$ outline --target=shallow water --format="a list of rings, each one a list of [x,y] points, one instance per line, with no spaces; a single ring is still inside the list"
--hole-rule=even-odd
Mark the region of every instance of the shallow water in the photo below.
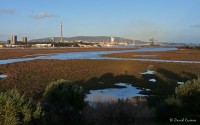
[[[158,55],[156,55],[132,55],[135,57],[154,57]]]
[[[177,82],[177,84],[182,85],[185,83],[183,82]]]
[[[151,89],[145,89],[145,91],[151,91]]]
[[[154,83],[158,80],[154,79],[149,79],[149,82],[152,82]]]
[[[177,48],[139,48],[141,49],[132,50],[128,50],[110,51],[104,51],[86,52],[76,52],[62,53],[44,54],[40,54],[35,56],[37,57],[27,58],[22,58],[12,59],[0,60],[0,64],[7,64],[11,63],[27,61],[39,59],[48,59],[63,60],[80,59],[93,59],[116,60],[132,60],[145,61],[162,62],[171,62],[188,63],[200,63],[200,61],[183,61],[171,60],[167,60],[149,59],[141,59],[123,58],[117,58],[107,57],[103,57],[100,55],[107,54],[117,53],[128,52],[145,52],[158,51],[162,51],[177,50]]]
[[[55,54],[48,57],[45,59],[57,59],[61,60],[74,59],[112,59],[117,60],[115,59],[123,60],[123,58],[117,58],[107,57],[103,57],[100,55],[107,54],[117,53],[128,52],[141,52],[156,51],[161,51],[176,50],[176,48],[139,48],[141,49],[131,50],[127,50],[111,51],[104,51],[88,52],[75,52],[65,53]]]
[[[0,78],[5,78],[9,76],[3,74],[1,76],[0,74]]]
[[[36,56],[38,57],[28,58],[20,58],[12,59],[0,60],[0,66],[2,64],[6,64],[20,62],[27,61],[39,59],[45,59],[46,56]],[[49,55],[48,54],[48,56],[49,56]]]
[[[117,83],[114,85],[126,87],[124,88],[111,88],[96,90],[90,90],[90,94],[87,94],[86,100],[90,102],[94,102],[101,101],[99,102],[106,101],[120,99],[126,99],[131,98],[135,96],[145,96],[137,93],[141,92],[140,91],[140,90],[134,87],[130,84],[126,83]]]
[[[148,70],[145,72],[140,74],[155,74],[155,71],[149,70]]]

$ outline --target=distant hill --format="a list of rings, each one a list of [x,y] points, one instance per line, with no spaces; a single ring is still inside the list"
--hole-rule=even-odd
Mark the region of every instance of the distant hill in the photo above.
[[[79,41],[79,40],[83,41],[96,42],[100,42],[104,41],[106,42],[110,42],[111,38],[107,36],[76,36],[74,37],[63,37],[63,41]],[[55,43],[56,42],[60,41],[60,37],[47,37],[49,38],[45,38],[37,39],[29,40],[29,42],[39,42],[37,41],[43,42],[41,41],[46,42],[52,41],[50,40],[53,38],[55,39]],[[136,44],[138,43],[142,44],[140,43],[146,43],[146,42],[138,40],[134,40],[118,37],[114,37],[116,43],[117,42],[125,41],[128,42],[135,42]]]

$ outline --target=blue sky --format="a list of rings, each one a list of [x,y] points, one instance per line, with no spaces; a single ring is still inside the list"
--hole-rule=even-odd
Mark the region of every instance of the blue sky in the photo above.
[[[200,18],[199,14],[200,10],[200,0],[37,0],[0,0],[0,40],[7,40],[12,35],[18,35],[20,41],[22,36],[28,36],[28,39],[31,39],[47,37],[60,36],[60,21],[63,20],[63,36],[67,37],[76,36],[116,36],[134,39],[144,40],[146,41],[152,37],[158,41],[165,42],[200,42]]]

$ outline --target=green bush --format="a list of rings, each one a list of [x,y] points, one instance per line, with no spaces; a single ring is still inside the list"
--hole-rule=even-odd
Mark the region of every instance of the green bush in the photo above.
[[[31,98],[27,98],[25,94],[20,94],[18,90],[17,89],[13,89],[6,92],[1,92],[0,95],[0,125],[10,125],[27,124],[31,122],[35,119],[37,119],[41,117],[42,115],[42,109],[40,103],[35,103]]]
[[[168,112],[171,111],[172,111],[173,114],[178,114],[176,113],[183,114],[198,114],[199,111],[200,113],[200,107],[199,109],[200,101],[200,78],[192,80],[186,82],[185,84],[178,86],[175,90],[175,94],[172,96],[165,99],[165,108],[167,108]]]
[[[47,119],[51,119],[53,121],[50,121],[51,124],[55,124],[52,122],[55,122],[57,124],[79,124],[81,118],[80,117],[80,112],[83,108],[85,106],[85,102],[84,100],[85,96],[82,92],[82,88],[81,87],[66,80],[61,79],[48,85],[45,91],[44,96],[44,101],[46,105],[46,111],[49,115],[48,114]]]
[[[187,81],[184,85],[180,85],[180,86],[176,88],[175,93],[178,97],[184,99],[182,98],[189,97],[193,97],[200,96],[200,78],[196,79],[195,81],[195,79],[190,81]]]
[[[200,112],[200,106],[199,108],[200,102],[200,78],[189,81],[188,81],[183,85],[178,86],[175,91],[175,93],[176,97],[180,99],[182,103],[182,107],[183,106],[185,111],[188,112],[194,113],[195,111],[196,113]]]
[[[61,79],[48,85],[45,91],[44,96],[46,102],[54,106],[54,109],[55,107],[57,111],[60,110],[76,110],[78,111],[82,109],[85,103],[84,100],[85,96],[82,92],[82,87],[81,87],[66,80]]]

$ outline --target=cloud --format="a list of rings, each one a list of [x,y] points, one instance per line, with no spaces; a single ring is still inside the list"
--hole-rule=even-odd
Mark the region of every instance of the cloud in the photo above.
[[[192,28],[200,28],[200,24],[195,24],[193,25],[189,26]]]
[[[56,15],[49,13],[43,12],[41,12],[37,15],[32,15],[29,17],[37,19],[52,18],[57,17]]]
[[[10,10],[0,9],[0,14],[13,14],[17,11],[13,10]]]

